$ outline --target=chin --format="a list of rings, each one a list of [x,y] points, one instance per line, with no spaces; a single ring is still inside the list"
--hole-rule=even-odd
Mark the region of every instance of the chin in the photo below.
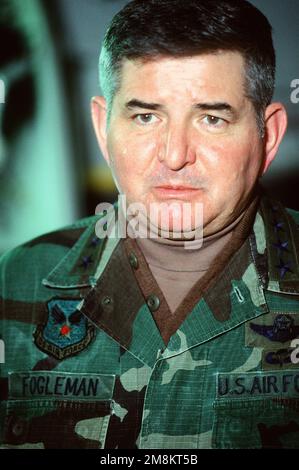
[[[188,220],[187,224],[183,218],[169,217],[169,224],[165,223],[160,223],[159,228],[162,236],[167,237],[168,232],[171,238],[188,238],[188,236],[193,239],[194,235],[194,231],[198,232],[201,237],[203,226],[202,228],[202,223],[196,223],[193,216],[191,220],[191,224]]]

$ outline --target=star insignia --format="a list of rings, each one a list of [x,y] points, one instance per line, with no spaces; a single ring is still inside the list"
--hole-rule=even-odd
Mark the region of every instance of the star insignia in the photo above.
[[[273,244],[275,248],[276,247],[280,252],[289,252],[288,248],[289,242],[287,241],[283,242],[280,240],[278,240],[278,242]]]
[[[283,227],[285,225],[283,224],[285,223],[281,222],[274,221],[273,224],[276,231],[276,232],[283,231],[283,232],[285,231]]]
[[[94,248],[98,246],[101,241],[101,239],[97,237],[94,237],[91,242],[90,245],[90,246],[94,247]]]
[[[82,262],[80,266],[81,267],[82,267],[86,269],[93,261],[91,256],[85,256],[82,258]]]
[[[290,263],[286,263],[281,259],[280,258],[280,263],[281,264],[274,266],[280,270],[280,278],[283,279],[287,273],[292,273],[294,272],[290,269],[291,263],[289,262]]]

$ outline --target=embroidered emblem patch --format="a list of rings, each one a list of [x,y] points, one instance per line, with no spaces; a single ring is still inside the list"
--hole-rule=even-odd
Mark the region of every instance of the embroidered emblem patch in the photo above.
[[[34,333],[34,340],[37,347],[43,351],[59,360],[61,360],[79,353],[88,346],[95,336],[95,329],[93,325],[89,324],[86,318],[77,308],[81,300],[67,299],[53,299],[47,303],[48,317],[46,324],[38,325]]]
[[[291,354],[293,350],[293,349],[289,348],[287,349],[282,349],[275,351],[265,352],[265,361],[269,364],[279,364],[282,368],[284,364],[288,365],[292,363],[291,358]]]
[[[273,325],[269,326],[262,325],[250,323],[250,328],[255,332],[267,338],[271,341],[283,343],[287,342],[295,338],[299,335],[299,326],[294,325],[294,319],[289,315],[284,314],[276,315]]]
[[[282,348],[284,349],[270,350],[266,349],[262,351],[262,356],[261,365],[263,370],[271,371],[278,370],[294,369],[299,370],[299,364],[293,363],[291,356],[295,348]]]
[[[299,336],[299,315],[292,313],[272,313],[247,324],[246,327],[246,345],[253,347],[260,347],[268,349],[272,348],[277,349],[287,349],[290,345],[291,341]]]

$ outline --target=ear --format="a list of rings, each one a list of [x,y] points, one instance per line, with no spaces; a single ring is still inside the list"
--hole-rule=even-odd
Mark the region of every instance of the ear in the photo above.
[[[109,156],[107,146],[107,128],[106,130],[107,122],[107,104],[105,98],[101,96],[91,98],[91,114],[93,125],[99,146],[104,157],[109,166]]]
[[[267,108],[265,114],[265,131],[264,146],[265,156],[263,169],[262,174],[265,174],[273,160],[274,160],[279,148],[281,142],[285,134],[287,127],[287,113],[285,108],[282,103],[271,103]]]

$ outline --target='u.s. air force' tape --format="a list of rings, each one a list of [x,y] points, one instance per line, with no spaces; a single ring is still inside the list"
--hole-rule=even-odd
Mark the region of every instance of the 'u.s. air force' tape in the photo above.
[[[86,400],[107,400],[112,399],[115,380],[115,375],[95,374],[85,374],[58,372],[21,372],[9,374],[9,399],[39,399],[43,397],[48,398]]]
[[[218,399],[226,398],[227,399],[235,399],[249,397],[263,397],[268,396],[272,397],[283,396],[294,397],[299,398],[299,370],[297,373],[293,370],[285,370],[282,372],[270,372],[258,371],[243,373],[220,373],[216,374],[216,395]]]

